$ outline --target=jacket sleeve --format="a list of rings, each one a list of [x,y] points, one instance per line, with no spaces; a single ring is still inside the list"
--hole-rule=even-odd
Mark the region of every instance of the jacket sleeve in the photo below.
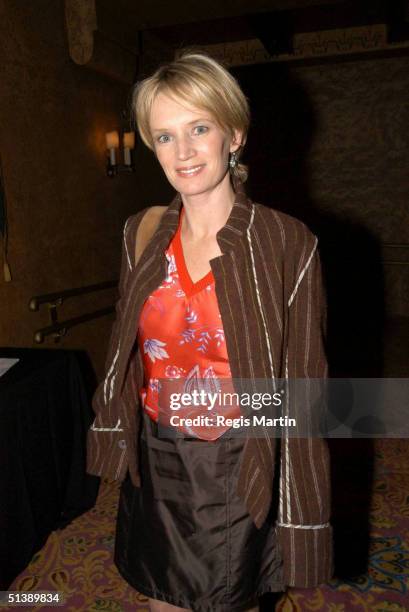
[[[120,417],[121,411],[119,394],[116,393],[115,382],[116,378],[118,358],[120,350],[120,333],[123,311],[130,279],[134,266],[136,232],[144,212],[144,210],[128,218],[124,226],[123,233],[120,275],[118,287],[119,297],[115,307],[116,315],[111,332],[105,364],[105,376],[102,382],[98,385],[92,400],[92,407],[96,416],[94,421],[87,433],[87,458],[86,471],[90,474],[107,478],[111,480],[123,480],[126,474],[128,463],[126,436],[124,430],[124,425]]]
[[[315,434],[308,437],[283,436],[281,442],[280,490],[278,536],[283,558],[284,581],[287,585],[306,588],[330,581],[333,574],[333,543],[332,528],[329,522],[331,505],[330,476],[330,459],[327,441]],[[288,333],[285,375],[291,393],[292,383],[299,379],[324,379],[324,387],[328,371],[325,350],[326,322],[326,301],[316,237],[305,228],[304,255],[295,276],[296,280],[288,301]],[[316,423],[316,397],[308,390],[314,386],[313,381],[303,385],[297,410],[302,409],[302,422]]]

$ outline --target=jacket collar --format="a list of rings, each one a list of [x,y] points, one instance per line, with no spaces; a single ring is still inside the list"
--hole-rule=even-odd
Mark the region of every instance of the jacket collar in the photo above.
[[[217,240],[223,254],[232,250],[237,243],[237,240],[245,236],[247,230],[251,224],[252,206],[252,202],[248,197],[243,183],[238,177],[233,176],[232,181],[235,194],[235,198],[232,209],[225,225],[221,228],[217,234]],[[178,226],[180,212],[182,205],[181,193],[177,192],[162,217],[158,228],[156,232],[155,243],[160,248],[166,248],[176,231]]]

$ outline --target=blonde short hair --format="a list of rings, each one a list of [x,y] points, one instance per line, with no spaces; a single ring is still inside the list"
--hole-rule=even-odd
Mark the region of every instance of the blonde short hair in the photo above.
[[[162,92],[201,110],[207,111],[221,128],[232,135],[234,129],[240,130],[243,135],[242,143],[236,153],[236,160],[240,157],[248,132],[250,120],[250,112],[247,100],[237,81],[228,71],[225,67],[205,53],[187,50],[183,52],[178,58],[160,66],[153,75],[137,83],[134,88],[132,99],[132,107],[135,119],[141,138],[148,148],[154,151],[154,144],[150,129],[150,114],[153,103],[158,93]],[[243,181],[247,180],[248,172],[247,166],[239,162],[231,171]]]

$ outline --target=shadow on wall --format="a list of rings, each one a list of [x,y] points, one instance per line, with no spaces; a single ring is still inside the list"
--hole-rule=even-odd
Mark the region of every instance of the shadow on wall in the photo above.
[[[328,325],[327,350],[330,377],[382,377],[383,358],[384,290],[380,246],[367,229],[347,218],[339,211],[319,210],[314,201],[308,168],[315,162],[309,156],[313,138],[318,126],[319,110],[301,82],[291,73],[286,65],[264,64],[237,68],[232,71],[239,80],[251,104],[252,120],[244,160],[250,167],[248,191],[253,200],[273,207],[302,220],[318,237],[328,304]],[[333,503],[332,520],[335,544],[335,573],[338,578],[350,579],[366,572],[369,553],[369,508],[373,476],[374,453],[372,439],[330,439]],[[334,193],[337,189],[337,176],[327,175]]]

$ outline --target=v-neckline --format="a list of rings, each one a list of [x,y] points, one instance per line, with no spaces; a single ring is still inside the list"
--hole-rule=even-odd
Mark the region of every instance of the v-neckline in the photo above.
[[[193,282],[188,271],[183,251],[183,248],[181,240],[181,227],[184,210],[182,205],[180,212],[180,219],[172,244],[175,256],[175,260],[180,282],[183,290],[186,295],[189,296],[199,292],[210,284],[214,282],[213,272],[211,270],[203,277],[197,281]]]

